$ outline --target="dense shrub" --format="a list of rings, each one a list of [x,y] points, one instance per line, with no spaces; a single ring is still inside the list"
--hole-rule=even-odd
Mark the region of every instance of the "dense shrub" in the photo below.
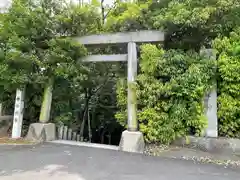
[[[217,49],[219,54],[218,61],[219,76],[218,83],[218,88],[219,92],[218,99],[218,108],[219,128],[219,132],[220,136],[235,137],[240,138],[240,30],[238,29],[230,34],[230,37],[225,37],[216,39],[214,43],[215,48]]]
[[[205,58],[197,53],[192,51],[186,52],[179,50],[170,50],[166,51],[153,45],[143,45],[141,49],[140,68],[140,72],[137,78],[137,82],[136,86],[137,90],[138,106],[138,117],[140,130],[144,133],[145,139],[148,142],[154,142],[169,143],[178,137],[186,136],[190,131],[196,135],[201,135],[207,124],[206,118],[204,114],[204,104],[203,100],[206,93],[212,87],[215,71],[215,61]],[[126,102],[127,104],[126,95],[126,81],[121,80],[121,81],[118,85],[118,104],[121,110],[116,115],[119,121],[122,125],[126,125]]]

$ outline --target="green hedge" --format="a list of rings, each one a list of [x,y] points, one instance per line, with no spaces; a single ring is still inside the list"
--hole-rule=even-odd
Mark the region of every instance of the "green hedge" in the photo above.
[[[214,41],[214,46],[218,51],[219,56],[218,59],[218,68],[219,72],[218,87],[218,107],[219,129],[219,135],[226,137],[235,137],[240,138],[240,28],[231,33],[229,37],[225,37],[219,38]]]
[[[204,114],[204,95],[213,85],[216,67],[214,60],[207,59],[192,51],[186,52],[179,50],[170,50],[166,51],[153,45],[143,45],[141,49],[140,68],[140,72],[137,78],[138,117],[140,129],[143,133],[147,142],[159,142],[167,144],[179,137],[187,135],[190,131],[196,135],[201,135],[207,124],[206,118]],[[126,80],[121,80],[118,85],[117,97],[120,110],[116,115],[117,119],[122,125],[126,125],[127,113],[126,115],[127,91]]]

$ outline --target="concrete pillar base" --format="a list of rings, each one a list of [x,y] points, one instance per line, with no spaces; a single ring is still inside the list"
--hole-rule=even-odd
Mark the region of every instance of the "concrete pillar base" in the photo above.
[[[127,131],[127,130],[123,132],[122,135],[119,147],[120,150],[123,151],[129,152],[142,153],[144,152],[145,144],[143,136],[144,135],[140,132],[139,131],[135,132]]]
[[[51,141],[56,139],[56,128],[55,124],[51,123],[34,123],[30,125],[26,139],[30,140],[43,142],[46,141]]]

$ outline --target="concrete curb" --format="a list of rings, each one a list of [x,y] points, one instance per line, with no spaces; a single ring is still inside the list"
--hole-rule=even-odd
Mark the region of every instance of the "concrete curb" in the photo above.
[[[226,138],[217,138],[199,137],[189,136],[185,138],[181,138],[177,140],[172,143],[174,145],[182,146],[199,149],[203,151],[211,152],[216,153],[226,153],[230,154],[235,153],[240,153],[240,139]]]
[[[63,144],[68,145],[81,146],[86,147],[99,148],[104,149],[115,150],[119,150],[119,147],[117,146],[110,145],[98,144],[94,143],[80,142],[76,141],[64,140],[55,140],[53,141],[47,141],[48,143]]]

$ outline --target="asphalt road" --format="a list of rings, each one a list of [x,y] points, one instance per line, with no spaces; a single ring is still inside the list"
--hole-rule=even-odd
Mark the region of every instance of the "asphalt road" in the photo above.
[[[74,146],[51,144],[46,144],[42,145],[38,145],[34,147],[30,146],[0,146],[0,180],[236,180],[240,179],[240,169],[235,169],[225,168],[221,166],[209,164],[201,164],[190,161],[171,159],[146,156],[138,154],[125,153],[116,151]]]

